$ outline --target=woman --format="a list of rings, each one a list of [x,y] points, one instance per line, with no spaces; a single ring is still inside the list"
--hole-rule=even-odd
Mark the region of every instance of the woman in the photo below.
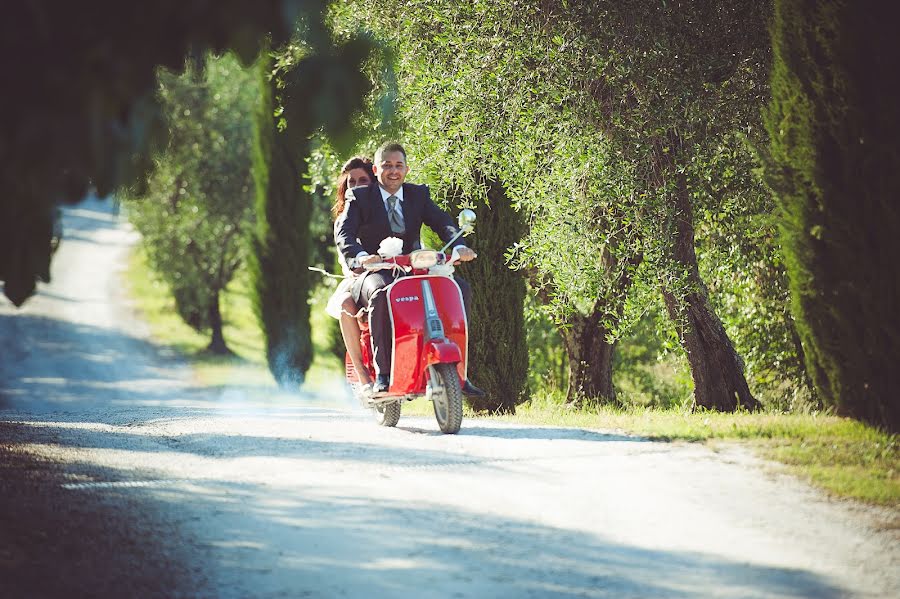
[[[331,316],[339,319],[341,331],[351,361],[362,385],[371,385],[372,381],[363,363],[360,340],[360,328],[357,320],[358,308],[350,294],[350,288],[353,282],[352,273],[347,266],[342,256],[339,256],[344,274],[346,277],[329,300],[326,310]],[[343,165],[338,181],[335,205],[331,208],[334,219],[344,211],[346,191],[354,187],[370,185],[375,179],[371,160],[358,156],[350,159]]]

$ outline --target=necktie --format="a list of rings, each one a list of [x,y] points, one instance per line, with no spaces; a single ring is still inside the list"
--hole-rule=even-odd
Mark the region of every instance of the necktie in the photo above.
[[[389,220],[392,231],[397,234],[401,234],[405,232],[405,223],[402,214],[397,205],[398,199],[396,196],[392,195],[387,198],[389,209]]]

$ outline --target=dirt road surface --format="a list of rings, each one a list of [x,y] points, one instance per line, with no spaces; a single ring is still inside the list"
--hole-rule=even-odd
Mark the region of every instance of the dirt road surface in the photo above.
[[[433,419],[403,417],[396,429],[378,428],[367,413],[349,407],[341,394],[315,398],[252,393],[243,388],[198,389],[179,360],[151,343],[122,291],[119,275],[136,236],[98,201],[66,210],[65,238],[53,264],[53,280],[20,310],[0,301],[0,597],[406,597],[425,598],[658,597],[663,598],[900,597],[900,552],[895,513],[831,499],[738,448],[715,451],[701,445],[656,443],[614,433],[465,420],[459,436],[441,436]]]

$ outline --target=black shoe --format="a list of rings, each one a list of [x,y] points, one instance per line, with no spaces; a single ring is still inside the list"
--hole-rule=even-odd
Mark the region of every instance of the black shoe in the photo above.
[[[479,388],[473,385],[470,381],[466,380],[462,388],[462,393],[467,396],[474,397],[485,397],[485,392]]]
[[[379,393],[388,392],[390,385],[390,380],[388,375],[378,375],[373,385],[373,393]]]

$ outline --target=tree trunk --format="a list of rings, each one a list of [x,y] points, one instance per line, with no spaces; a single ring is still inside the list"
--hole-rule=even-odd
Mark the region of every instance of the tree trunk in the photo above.
[[[589,316],[578,314],[569,319],[568,326],[560,329],[568,360],[568,372],[567,403],[581,407],[587,404],[613,403],[616,399],[612,376],[612,365],[615,343],[608,343],[606,338],[609,331],[601,324],[600,307],[596,304]]]
[[[589,314],[585,315],[574,312],[563,325],[557,327],[565,348],[568,368],[567,403],[578,406],[614,403],[616,399],[612,373],[613,356],[616,344],[606,342],[609,331],[602,323],[603,316],[611,311],[615,318],[620,317],[623,307],[619,300],[609,298],[626,298],[632,279],[633,270],[640,264],[642,257],[636,256],[629,260],[629,268],[622,269],[610,294],[596,300]],[[534,270],[529,270],[528,276],[539,300],[547,306],[553,301],[545,280]],[[602,258],[610,269],[616,268],[616,262],[612,256],[607,255]],[[616,302],[613,306],[608,302]]]
[[[215,291],[208,308],[208,318],[211,331],[211,340],[209,345],[207,351],[213,354],[220,355],[231,355],[233,352],[227,347],[223,333],[223,321],[220,310],[219,299],[219,292]]]
[[[674,199],[676,207],[676,237],[674,255],[676,262],[683,266],[687,277],[688,292],[682,296],[669,289],[663,289],[663,295],[669,316],[675,323],[682,346],[687,353],[694,384],[694,395],[696,404],[703,407],[723,411],[733,411],[740,406],[750,409],[758,409],[759,403],[751,394],[743,372],[743,365],[709,300],[707,287],[700,277],[695,251],[692,207],[684,175],[680,175]]]

